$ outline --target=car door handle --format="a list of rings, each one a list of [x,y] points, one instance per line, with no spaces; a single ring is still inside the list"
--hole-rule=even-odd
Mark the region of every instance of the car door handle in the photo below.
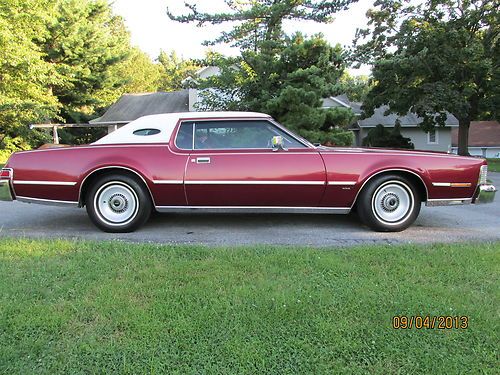
[[[211,161],[210,157],[197,157],[196,159],[196,163],[199,164],[207,164],[211,162]]]

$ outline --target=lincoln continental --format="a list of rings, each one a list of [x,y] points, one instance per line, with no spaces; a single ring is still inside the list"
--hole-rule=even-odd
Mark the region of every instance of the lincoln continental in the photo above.
[[[487,162],[483,159],[432,152],[317,146],[286,129],[266,114],[242,112],[212,112],[163,114],[145,116],[135,120],[89,145],[18,152],[12,155],[0,173],[0,198],[6,200],[33,203],[86,207],[89,218],[100,229],[109,232],[130,232],[145,224],[152,212],[173,212],[184,211],[326,213],[346,214],[356,210],[362,222],[376,231],[401,231],[411,225],[418,216],[422,202],[429,206],[481,203],[483,195],[496,190],[487,180]]]

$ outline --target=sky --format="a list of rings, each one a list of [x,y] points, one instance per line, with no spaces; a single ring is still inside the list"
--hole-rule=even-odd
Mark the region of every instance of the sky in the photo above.
[[[126,25],[130,32],[133,44],[139,47],[154,59],[158,56],[160,50],[168,51],[173,50],[185,58],[202,58],[208,48],[226,54],[236,54],[237,50],[226,45],[219,45],[208,47],[201,45],[204,40],[215,38],[221,30],[230,30],[230,24],[224,25],[196,27],[195,23],[183,24],[170,20],[166,14],[167,7],[175,14],[182,14],[187,12],[183,0],[113,0],[112,5],[115,13],[123,17]],[[373,5],[373,0],[360,0],[348,10],[336,14],[332,24],[322,24],[306,21],[290,21],[285,24],[285,32],[290,33],[298,30],[309,35],[321,32],[331,44],[339,44],[343,46],[350,46],[355,35],[356,29],[364,27],[366,23],[366,11]],[[223,0],[190,0],[200,5],[199,10],[213,12],[226,10]],[[365,66],[357,70],[349,69],[350,73],[356,75],[362,74],[367,75],[370,71],[369,67]]]

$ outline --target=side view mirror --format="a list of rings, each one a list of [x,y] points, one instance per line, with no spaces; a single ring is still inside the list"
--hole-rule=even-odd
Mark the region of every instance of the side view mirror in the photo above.
[[[281,136],[273,136],[271,142],[273,151],[277,151],[282,150],[287,151],[287,150],[284,145],[284,138]]]

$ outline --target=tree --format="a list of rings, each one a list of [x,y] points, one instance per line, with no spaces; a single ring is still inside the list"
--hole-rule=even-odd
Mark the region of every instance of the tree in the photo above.
[[[363,146],[372,147],[377,147],[410,149],[414,149],[414,145],[409,138],[403,137],[401,133],[401,127],[399,123],[396,123],[394,129],[389,129],[380,124],[374,128],[370,129],[367,135],[362,142]]]
[[[158,59],[157,59],[160,66],[161,75],[158,88],[161,91],[174,91],[184,88],[183,81],[189,77],[196,77],[196,72],[201,68],[195,61],[178,57],[174,50],[168,53],[162,50],[159,55]]]
[[[176,16],[167,9],[167,13],[170,19],[184,23],[197,22],[198,27],[208,23],[212,24],[231,23],[237,23],[230,31],[222,32],[220,36],[213,40],[204,42],[209,45],[220,43],[227,43],[245,50],[250,49],[256,51],[262,47],[262,42],[277,41],[283,37],[283,22],[287,20],[308,20],[323,23],[329,23],[333,21],[332,15],[338,11],[347,9],[349,5],[358,0],[338,0],[334,1],[316,0],[258,0],[246,1],[224,0],[228,8],[228,12],[213,13],[200,12],[195,4],[185,2],[185,6],[189,9],[189,14]]]
[[[357,76],[353,76],[348,73],[348,71],[344,71],[338,82],[339,86],[339,91],[347,95],[350,101],[357,102],[364,102],[371,87],[369,77],[364,75]]]
[[[207,23],[217,24],[225,22],[237,21],[237,25],[210,43],[229,43],[240,48],[241,55],[237,57],[227,57],[214,53],[208,55],[204,64],[219,67],[220,74],[209,78],[200,84],[202,101],[201,109],[248,110],[269,113],[279,121],[314,142],[323,142],[341,144],[352,144],[352,133],[340,128],[353,119],[351,110],[339,110],[331,111],[321,108],[323,98],[336,94],[337,82],[345,67],[344,54],[340,46],[330,46],[320,34],[309,38],[299,33],[289,36],[284,33],[282,27],[285,20],[296,19],[323,22],[330,22],[335,11],[343,9],[353,1],[349,0],[341,1],[286,0],[280,1],[258,0],[247,2],[238,2],[226,0],[231,12],[212,14],[199,12],[195,5],[187,5],[192,13],[182,16],[175,16],[169,13],[171,18],[180,22],[196,22],[200,25]],[[339,122],[333,124],[332,118]]]
[[[500,109],[500,77],[499,70],[500,48],[499,44],[500,30],[500,4],[494,0],[430,0],[418,5],[402,0],[376,0],[377,9],[369,11],[369,28],[358,32],[355,59],[360,62],[373,63],[373,88],[368,95],[363,108],[368,115],[373,113],[374,108],[387,104],[391,111],[404,116],[409,110],[423,118],[422,126],[425,131],[444,124],[448,111],[459,120],[459,154],[468,155],[468,131],[471,120],[496,117]]]
[[[105,0],[57,0],[55,4],[49,21],[46,26],[48,31],[36,40],[43,54],[43,59],[52,65],[55,69],[59,79],[56,84],[51,85],[52,92],[62,105],[61,116],[67,121],[74,122],[85,121],[98,108],[111,104],[120,94],[116,89],[126,84],[126,78],[122,76],[120,80],[110,76],[112,67],[128,58],[130,53],[130,39],[122,19],[112,13],[110,5]]]
[[[354,115],[350,109],[325,109],[321,107],[323,98],[336,94],[337,82],[344,68],[341,46],[331,47],[320,34],[309,39],[298,33],[290,37],[283,38],[281,46],[275,45],[275,49],[279,49],[279,54],[271,53],[266,48],[256,52],[251,50],[244,51],[240,57],[226,57],[213,53],[208,59],[207,64],[218,66],[221,73],[200,82],[201,110],[236,110],[264,112],[269,114],[294,131],[314,142],[347,145],[352,144],[352,132],[345,129],[352,122]]]
[[[130,50],[126,59],[110,67],[108,75],[108,80],[114,82],[108,82],[106,86],[113,91],[116,97],[125,93],[133,93],[156,92],[160,86],[160,82],[162,78],[162,67],[157,63],[153,62],[147,54],[136,47],[132,47]]]
[[[44,120],[56,116],[59,107],[59,103],[48,87],[58,81],[52,65],[42,59],[43,53],[34,42],[34,38],[45,33],[45,25],[48,15],[46,9],[50,7],[50,1],[28,0],[3,0],[0,4],[0,159],[5,159],[15,150],[28,149],[31,143],[44,139],[44,132],[30,132],[26,124]],[[27,17],[26,12],[33,15]]]

